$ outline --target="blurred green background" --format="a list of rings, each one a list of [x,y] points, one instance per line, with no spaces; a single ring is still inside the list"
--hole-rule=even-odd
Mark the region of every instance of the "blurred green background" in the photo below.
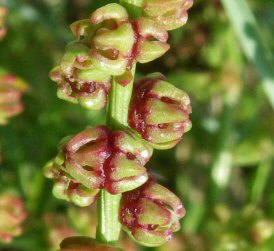
[[[126,250],[193,251],[274,251],[274,171],[273,167],[274,145],[274,67],[274,0],[248,0],[246,5],[243,0],[196,0],[193,7],[189,12],[189,22],[183,27],[170,33],[171,50],[163,57],[149,64],[138,65],[138,77],[156,70],[166,74],[169,81],[187,92],[191,97],[193,109],[192,119],[193,127],[176,148],[168,151],[156,151],[148,165],[149,169],[158,179],[160,183],[168,187],[182,199],[188,213],[182,221],[182,227],[171,242],[160,248],[140,248],[123,234],[121,241]],[[29,216],[24,226],[24,233],[10,244],[0,244],[0,250],[53,251],[62,238],[68,235],[94,235],[96,220],[95,209],[79,209],[54,198],[51,193],[52,182],[43,177],[42,166],[55,155],[58,142],[65,136],[74,134],[82,130],[88,125],[97,125],[105,123],[105,112],[91,112],[56,98],[56,85],[48,79],[48,73],[53,66],[57,65],[64,51],[65,45],[73,39],[68,25],[76,20],[89,17],[90,13],[97,8],[112,1],[102,0],[0,0],[9,10],[7,20],[8,32],[6,38],[0,42],[0,68],[22,77],[29,85],[31,90],[23,99],[25,111],[0,128],[0,138],[3,158],[0,168],[0,193],[15,192],[24,199]],[[251,11],[257,20],[250,16]]]

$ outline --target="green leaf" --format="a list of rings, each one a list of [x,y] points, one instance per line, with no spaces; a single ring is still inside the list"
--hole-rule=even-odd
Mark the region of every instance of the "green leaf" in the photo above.
[[[253,63],[258,72],[262,79],[263,89],[269,100],[273,109],[274,109],[274,60],[270,49],[264,40],[260,32],[260,29],[252,12],[246,0],[221,0],[233,27],[238,37],[239,41],[248,60]]]

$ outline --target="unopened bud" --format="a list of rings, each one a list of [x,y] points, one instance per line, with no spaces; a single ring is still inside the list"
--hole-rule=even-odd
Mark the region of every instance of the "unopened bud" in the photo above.
[[[50,73],[50,78],[57,83],[58,87],[57,96],[60,98],[70,102],[79,104],[83,107],[87,109],[93,110],[97,110],[105,107],[107,100],[107,96],[109,92],[110,88],[110,75],[103,72],[91,65],[89,54],[89,49],[81,44],[76,43],[68,47],[66,52],[59,66],[55,67]]]
[[[182,26],[187,22],[188,16],[187,10],[193,5],[193,0],[143,0],[143,4],[142,7],[144,12],[148,17],[152,18],[155,22],[163,27],[167,30],[171,30],[176,29]]]
[[[152,154],[152,148],[143,141],[136,138],[128,132],[120,131],[111,132],[106,126],[99,126],[95,128],[88,128],[82,132],[72,137],[65,138],[61,143],[57,157],[51,161],[45,166],[44,171],[45,176],[55,181],[53,189],[53,193],[57,198],[69,201],[80,206],[87,206],[94,202],[100,189],[105,189],[112,194],[119,194],[137,188],[146,182],[148,178],[147,172],[144,166]]]
[[[132,191],[123,194],[120,210],[120,221],[125,230],[139,243],[146,246],[159,246],[171,239],[172,233],[179,230],[180,226],[179,220],[185,215],[185,210],[179,198],[166,188],[152,181],[149,181],[142,186]]]
[[[191,107],[189,98],[186,93],[167,82],[163,75],[157,73],[149,75],[135,84],[132,101],[131,102],[128,121],[130,126],[140,134],[144,139],[148,141],[157,149],[167,149],[176,145],[181,139],[184,133],[190,130],[191,126],[191,122],[189,119],[189,115],[191,112]]]
[[[152,154],[152,148],[143,142],[136,138],[131,135],[130,133],[122,131],[116,131],[112,133],[111,137],[112,147],[111,145],[112,153],[105,168],[106,182],[105,187],[110,193],[114,194],[126,192],[136,188],[140,186],[146,182],[148,178],[147,172],[144,166],[148,161]]]

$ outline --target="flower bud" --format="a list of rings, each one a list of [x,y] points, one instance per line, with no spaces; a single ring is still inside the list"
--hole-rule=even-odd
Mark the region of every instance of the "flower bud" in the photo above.
[[[112,3],[98,9],[92,13],[91,17],[91,21],[93,25],[100,24],[100,28],[96,32],[92,42],[93,43],[92,56],[92,61],[95,67],[112,75],[122,75],[126,71],[128,64],[128,60],[133,49],[135,41],[135,36],[134,31],[130,22],[129,21],[127,12],[125,8],[118,4]]]
[[[57,83],[58,87],[57,96],[60,98],[73,103],[78,103],[83,107],[87,109],[93,110],[97,110],[103,108],[106,104],[107,100],[107,96],[109,92],[110,88],[110,75],[104,73],[92,66],[89,56],[89,49],[81,44],[75,43],[68,46],[67,50],[64,56],[61,61],[60,66],[55,67],[50,73],[50,78]]]
[[[162,56],[170,47],[167,42],[168,38],[168,34],[162,27],[157,24],[152,20],[147,18],[138,18],[136,22],[136,28],[135,28],[138,32],[138,42],[136,52],[137,50],[136,56],[136,60],[140,63],[146,63],[154,60]]]
[[[7,30],[5,24],[5,20],[7,13],[7,9],[3,7],[0,6],[0,40],[3,39],[6,34]]]
[[[67,173],[73,178],[77,181],[81,183],[88,188],[97,189],[102,187],[104,183],[104,164],[106,159],[110,156],[109,141],[109,137],[110,131],[107,127],[103,126],[97,126],[99,127],[85,129],[84,131],[74,136],[64,145],[63,149],[64,157],[63,170]]]
[[[14,116],[22,112],[23,110],[23,104],[21,103],[21,99],[22,93],[26,91],[27,87],[25,83],[20,79],[12,75],[7,74],[5,75],[0,76],[0,124],[6,124],[9,118]]]
[[[147,76],[136,83],[134,88],[133,95],[129,111],[129,117],[128,122],[130,126],[140,134],[144,139],[148,141],[157,149],[166,149],[171,148],[179,142],[184,133],[190,130],[191,126],[191,122],[189,119],[189,115],[191,112],[190,100],[186,93],[167,82],[163,75],[156,73]]]
[[[61,242],[59,251],[123,251],[123,250],[119,248],[113,247],[109,245],[97,243],[96,240],[93,239],[88,237],[68,237]]]
[[[66,138],[61,142],[58,156],[47,164],[44,170],[45,176],[56,181],[53,190],[55,197],[69,201],[80,206],[86,206],[94,202],[100,189],[104,189],[113,194],[119,194],[137,188],[146,182],[148,178],[146,170],[143,165],[148,161],[152,154],[152,148],[140,140],[135,138],[129,133],[121,131],[117,131],[111,132],[107,127],[101,126],[94,128],[88,128],[82,132],[72,137]]]
[[[182,26],[187,22],[188,16],[187,10],[192,7],[193,3],[193,0],[143,0],[143,3],[142,8],[145,14],[152,19],[158,24],[160,25],[167,30],[171,30],[176,29]]]
[[[152,154],[152,148],[141,141],[133,137],[130,133],[122,131],[114,131],[111,136],[111,145],[112,153],[110,157],[105,165],[105,169],[106,181],[105,186],[106,190],[113,194],[123,193],[124,192],[135,189],[143,184],[147,181],[148,177],[146,170],[144,166],[148,161]]]
[[[0,195],[0,242],[3,242],[8,243],[12,241],[13,237],[19,236],[22,232],[22,228],[21,225],[23,221],[24,221],[27,215],[24,209],[24,207],[23,202],[19,198],[8,195]]]
[[[179,198],[166,188],[152,181],[149,181],[142,186],[134,190],[124,193],[122,198],[120,210],[120,221],[124,229],[139,243],[146,246],[159,246],[171,239],[172,233],[179,230],[180,226],[179,220],[185,215],[185,210]]]
[[[59,153],[55,159],[47,164],[44,169],[44,173],[47,178],[54,179],[55,183],[53,189],[53,193],[55,197],[66,200],[82,207],[90,205],[95,201],[100,188],[103,186],[105,180],[103,168],[104,163],[109,154],[108,145],[108,137],[109,131],[106,127],[88,128],[82,132],[72,137],[67,137],[62,140],[59,147]]]
[[[72,179],[62,171],[62,167],[58,165],[57,161],[53,160],[48,162],[44,169],[44,173],[46,177],[54,180],[53,191],[52,191],[54,196],[59,199],[65,200],[74,204],[80,207],[85,207],[90,205],[94,203],[96,199],[100,189],[90,189],[84,186],[79,182],[77,182]]]
[[[113,75],[118,76],[124,74],[127,70],[131,69],[133,63],[137,61],[141,63],[145,63],[153,60],[161,56],[169,49],[169,45],[167,44],[168,34],[161,26],[157,25],[154,21],[147,18],[139,18],[134,21],[129,20],[129,18],[125,8],[117,4],[110,4],[96,10],[91,16],[91,21],[93,25],[101,25],[96,31],[92,40],[92,63],[100,70]],[[82,25],[81,33],[83,33],[84,25]]]

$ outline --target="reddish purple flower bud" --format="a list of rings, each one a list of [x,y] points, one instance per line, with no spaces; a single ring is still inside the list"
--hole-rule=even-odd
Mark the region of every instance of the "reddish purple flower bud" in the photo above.
[[[0,242],[10,243],[14,237],[18,236],[23,232],[21,224],[25,219],[27,215],[25,211],[23,203],[21,199],[10,195],[1,195],[0,198]]]
[[[120,221],[126,231],[139,243],[146,246],[159,246],[171,239],[172,233],[179,230],[180,226],[179,220],[185,215],[185,210],[179,198],[166,188],[152,181],[149,181],[142,186],[132,191],[124,193],[122,198],[120,210]]]
[[[101,126],[102,127],[88,128],[82,132],[73,137],[67,137],[60,142],[59,153],[55,159],[47,164],[44,169],[45,176],[49,178],[54,179],[55,183],[53,189],[53,193],[57,198],[66,200],[80,206],[87,206],[91,204],[95,201],[100,188],[104,186],[105,178],[103,167],[106,158],[110,155],[108,147],[109,130],[105,127]]]
[[[61,61],[60,66],[55,67],[50,73],[50,78],[57,83],[58,89],[57,96],[60,98],[73,103],[77,103],[86,108],[92,110],[97,110],[105,107],[107,100],[107,96],[109,92],[110,88],[110,75],[104,73],[92,66],[89,55],[89,49],[83,45],[78,43],[75,43],[68,46],[67,50]]]
[[[96,189],[100,188],[103,186],[105,178],[104,171],[104,165],[105,161],[111,154],[109,146],[109,140],[110,130],[104,126],[100,126],[95,128],[88,128],[82,132],[76,135],[69,140],[63,148],[64,160],[64,166],[63,170],[76,180],[81,182],[85,186],[89,188]]]
[[[85,237],[70,237],[63,240],[60,245],[60,249],[57,251],[123,251],[122,249],[110,246],[111,245],[101,244],[99,243],[95,240],[91,238]]]
[[[0,6],[0,40],[3,39],[6,34],[7,30],[5,25],[5,21],[7,13],[7,9],[3,7]]]
[[[12,75],[5,74],[5,75],[0,76],[0,124],[4,124],[7,123],[9,118],[14,116],[22,112],[23,110],[23,104],[21,103],[21,99],[23,92],[27,91],[27,86],[24,81]]]
[[[146,182],[148,178],[147,172],[144,166],[148,161],[152,154],[152,148],[141,141],[135,138],[127,132],[121,131],[114,131],[111,136],[111,149],[112,151],[111,155],[105,164],[105,172],[106,178],[105,187],[111,194],[116,194],[128,191],[136,188],[140,186]]]
[[[135,130],[146,140],[150,142],[155,149],[167,149],[173,147],[180,141],[183,134],[191,129],[191,122],[189,119],[189,115],[191,112],[191,106],[189,98],[186,93],[167,82],[163,75],[156,73],[147,76],[136,83],[134,89],[133,95],[130,107],[128,123]]]
[[[101,126],[94,128],[88,128],[82,132],[72,137],[66,138],[61,142],[59,153],[57,157],[46,165],[45,170],[46,177],[56,180],[53,190],[54,195],[58,198],[70,201],[80,206],[86,206],[94,202],[100,189],[105,189],[113,194],[117,194],[137,188],[146,182],[148,178],[144,164],[148,161],[152,154],[152,148],[141,141],[135,138],[130,134],[126,132],[120,131],[111,132],[107,127]]]

